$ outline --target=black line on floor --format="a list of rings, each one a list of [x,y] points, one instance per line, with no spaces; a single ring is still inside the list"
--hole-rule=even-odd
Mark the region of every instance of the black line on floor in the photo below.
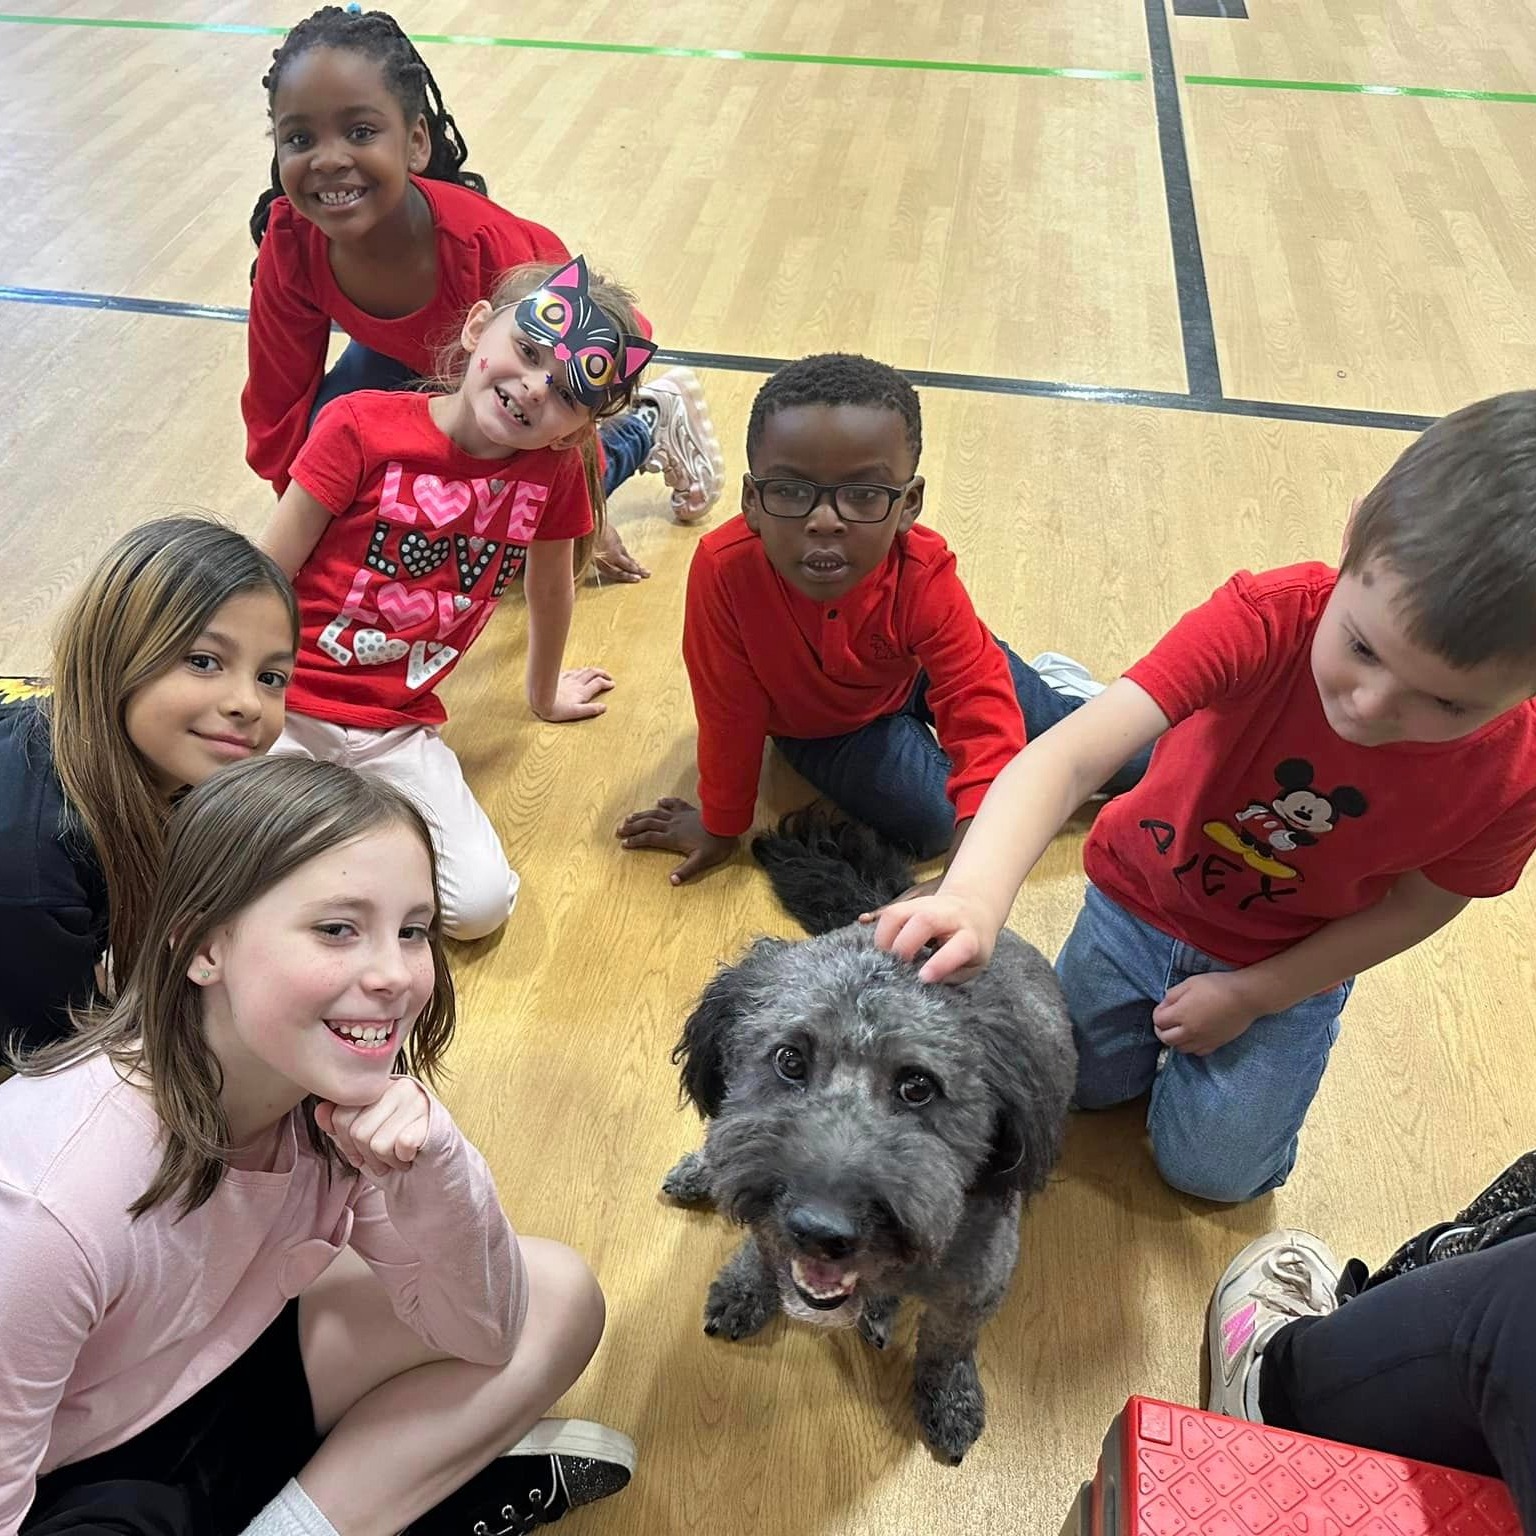
[[[1174,15],[1181,17],[1236,19],[1249,19],[1244,0],[1172,0]]]
[[[1175,68],[1164,0],[1144,0],[1152,81],[1188,387],[1191,394],[1207,403],[1222,398],[1223,390],[1194,201]]]
[[[1385,411],[1237,399],[1221,396],[1203,399],[1193,394],[1072,384],[1061,382],[905,368],[902,372],[918,387],[1004,396],[1036,398],[1327,425],[1421,432],[1433,422],[1432,417]],[[9,302],[244,323],[248,312],[242,308],[66,290],[0,285],[0,302]],[[658,362],[707,370],[768,374],[784,366],[786,359],[662,348],[656,355]]]

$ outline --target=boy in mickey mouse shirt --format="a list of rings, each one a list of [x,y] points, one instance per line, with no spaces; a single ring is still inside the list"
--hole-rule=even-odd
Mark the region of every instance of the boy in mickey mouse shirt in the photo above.
[[[921,973],[932,981],[984,964],[1023,880],[1061,824],[1108,768],[1157,739],[1146,778],[1100,813],[1086,847],[1087,901],[1057,963],[1081,1051],[1076,1103],[1088,1110],[1151,1094],[1147,1124],[1157,1167],[1170,1185],[1214,1201],[1243,1202],[1284,1183],[1296,1161],[1299,1130],[1323,1072],[1355,974],[1425,940],[1475,899],[1513,888],[1536,842],[1536,391],[1480,402],[1440,421],[1410,446],[1351,516],[1340,570],[1316,563],[1232,579],[1108,689],[1030,745],[998,776],[938,892],[885,909],[876,943],[910,958],[927,942],[940,945]]]

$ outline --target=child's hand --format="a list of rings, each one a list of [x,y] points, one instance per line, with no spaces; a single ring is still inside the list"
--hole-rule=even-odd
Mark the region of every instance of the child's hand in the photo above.
[[[593,552],[592,565],[599,578],[626,583],[634,583],[648,578],[652,574],[631,555],[612,523],[606,523]]]
[[[560,723],[595,717],[605,713],[606,705],[597,701],[599,695],[614,688],[614,678],[603,668],[589,666],[564,670],[559,675],[554,701],[546,708],[534,707],[539,717],[547,722]]]
[[[939,946],[918,973],[924,982],[969,980],[989,963],[999,930],[980,906],[963,897],[941,893],[891,903],[876,914],[862,914],[861,921],[876,921],[875,946],[910,961],[926,943]]]
[[[408,1076],[395,1076],[375,1104],[364,1106],[342,1107],[326,1101],[315,1105],[315,1119],[321,1131],[332,1141],[342,1158],[352,1167],[378,1178],[411,1166],[426,1139],[432,1102],[420,1084]]]
[[[664,797],[647,810],[633,812],[620,823],[615,834],[626,849],[657,848],[687,855],[669,876],[672,885],[680,885],[729,860],[737,849],[739,838],[715,836],[704,827],[700,812],[690,803],[674,797]]]
[[[1255,1002],[1242,971],[1206,973],[1192,976],[1170,989],[1152,1014],[1155,1033],[1162,1044],[1187,1055],[1206,1056],[1243,1034],[1267,1009]]]

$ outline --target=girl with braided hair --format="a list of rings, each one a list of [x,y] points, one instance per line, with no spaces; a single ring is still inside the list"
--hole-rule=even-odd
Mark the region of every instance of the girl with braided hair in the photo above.
[[[559,236],[490,202],[483,178],[465,168],[468,147],[426,62],[391,15],[327,5],[288,32],[265,79],[274,143],[270,185],[257,201],[250,227],[259,250],[252,271],[248,381],[242,397],[249,463],[281,496],[312,421],[329,400],[359,389],[398,389],[433,373],[438,350],[476,302],[488,298],[506,270],[531,262],[563,263],[570,255]],[[670,487],[674,515],[691,522],[706,514],[723,487],[723,460],[697,380],[689,370],[674,370],[643,386],[633,410],[601,427],[605,494],[638,470],[659,470]],[[598,507],[598,565],[619,579],[637,580],[646,574],[607,527]],[[353,340],[331,372],[325,370],[327,343],[333,322]]]

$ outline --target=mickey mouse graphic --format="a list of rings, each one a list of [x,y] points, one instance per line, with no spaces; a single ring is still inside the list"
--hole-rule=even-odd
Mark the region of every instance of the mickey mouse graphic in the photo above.
[[[1278,879],[1300,879],[1297,871],[1274,855],[1287,854],[1298,848],[1313,846],[1335,827],[1340,818],[1361,818],[1368,808],[1365,796],[1355,787],[1342,785],[1325,792],[1313,787],[1314,766],[1303,758],[1284,759],[1273,771],[1282,793],[1271,802],[1252,801],[1234,816],[1235,828],[1219,821],[1207,822],[1202,829],[1210,838],[1259,873]]]

